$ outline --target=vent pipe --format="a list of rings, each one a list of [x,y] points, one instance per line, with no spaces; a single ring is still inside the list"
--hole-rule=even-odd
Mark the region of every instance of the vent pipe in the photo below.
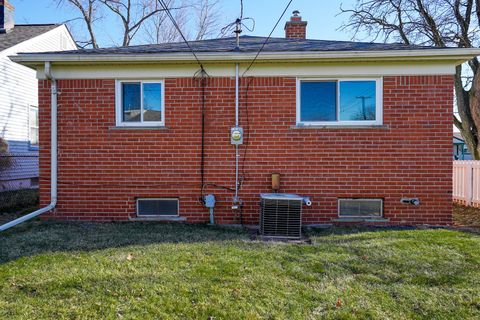
[[[241,26],[241,19],[239,18],[237,18],[235,22],[236,26],[234,33],[236,34],[236,45],[235,50],[238,51],[240,50],[240,34],[242,33]]]

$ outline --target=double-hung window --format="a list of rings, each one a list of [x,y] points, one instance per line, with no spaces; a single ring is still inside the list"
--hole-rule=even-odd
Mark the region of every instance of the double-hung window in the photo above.
[[[165,114],[164,109],[164,82],[160,80],[145,81],[128,80],[124,81],[117,81],[116,86],[116,126],[163,126]]]
[[[313,79],[299,79],[297,86],[297,125],[318,125],[322,126],[335,125],[382,125],[382,88],[380,79],[337,79],[333,80]]]

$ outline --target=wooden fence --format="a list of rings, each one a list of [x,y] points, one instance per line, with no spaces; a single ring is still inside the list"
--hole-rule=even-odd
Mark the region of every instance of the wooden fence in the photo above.
[[[473,206],[480,207],[480,161],[453,161],[453,201],[463,204]]]

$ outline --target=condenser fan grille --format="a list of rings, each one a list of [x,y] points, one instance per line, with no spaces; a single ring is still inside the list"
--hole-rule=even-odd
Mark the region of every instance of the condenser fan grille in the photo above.
[[[286,195],[284,200],[281,195],[276,195],[276,198],[261,197],[261,232],[262,236],[292,238],[301,238],[301,221],[302,199],[289,199],[290,195]]]

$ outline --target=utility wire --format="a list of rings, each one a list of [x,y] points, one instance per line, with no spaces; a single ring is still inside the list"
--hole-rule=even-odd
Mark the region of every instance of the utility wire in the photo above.
[[[165,0],[157,0],[160,4],[167,14],[172,23],[179,33],[185,43],[195,58],[201,69],[194,74],[194,78],[200,77],[201,91],[201,155],[200,172],[201,178],[200,193],[200,197],[199,201],[203,203],[203,194],[205,186],[215,186],[223,188],[228,190],[232,190],[225,187],[211,184],[206,184],[205,181],[205,124],[206,102],[206,92],[207,78],[209,76],[200,60],[184,35],[164,1]]]
[[[195,58],[197,62],[200,66],[202,73],[206,73],[202,64],[195,52],[186,38],[177,23],[175,19],[171,13],[169,8],[167,6],[163,0],[157,0],[165,11],[170,19],[172,23],[179,33],[189,49]]]
[[[248,98],[248,94],[253,78],[250,78],[247,84],[245,92],[245,108],[247,128],[247,132],[244,151],[243,155],[242,164],[242,170],[241,186],[246,178],[245,165],[247,154],[250,142],[250,131],[249,116],[248,105],[249,103]],[[291,4],[294,0],[290,0],[283,11],[281,15],[275,24],[266,40],[265,41],[248,67],[243,73],[241,77],[244,78],[245,74],[248,72],[255,62],[261,52],[271,37],[271,36]],[[243,11],[243,1],[241,1],[242,9]],[[244,18],[247,19],[249,18]]]
[[[58,180],[58,184],[66,186],[72,185],[80,187],[110,187],[127,188],[140,187],[144,188],[151,187],[151,188],[156,187],[200,187],[200,185],[196,183],[177,183],[173,182],[157,183],[135,183],[132,179],[132,181],[119,182],[115,183],[114,182],[94,183],[85,183],[68,181]],[[213,183],[205,183],[204,187],[212,187],[224,190],[231,191],[235,191],[233,188]],[[49,182],[51,178],[44,178],[40,177],[39,180]]]
[[[293,0],[290,0],[279,18],[275,24],[266,40],[264,42],[254,58],[251,62],[247,69],[243,72],[242,77],[246,76],[245,75],[250,69],[255,62],[258,57],[262,51],[269,40],[270,40],[271,36],[275,30],[281,20],[291,4]]]

